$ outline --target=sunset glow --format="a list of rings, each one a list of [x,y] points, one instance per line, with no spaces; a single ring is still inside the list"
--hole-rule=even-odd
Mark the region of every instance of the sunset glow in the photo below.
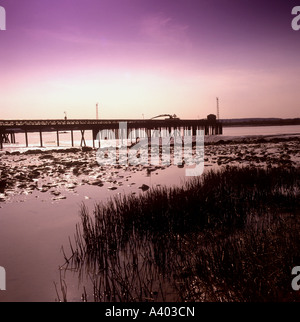
[[[42,0],[2,0],[0,5],[5,7],[7,23],[5,31],[0,31],[0,106],[2,119],[33,118],[63,118],[65,110],[69,118],[95,118],[95,105],[99,102],[99,118],[149,118],[162,113],[176,114],[182,118],[203,118],[210,113],[216,113],[216,96],[220,97],[220,118],[273,117],[291,118],[300,117],[299,110],[300,95],[299,86],[300,65],[299,61],[300,33],[291,28],[293,1],[274,1],[266,3],[261,1],[219,0],[153,0],[62,0],[58,1]]]

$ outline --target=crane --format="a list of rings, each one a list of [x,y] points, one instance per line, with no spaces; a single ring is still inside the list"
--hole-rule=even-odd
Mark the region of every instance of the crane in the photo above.
[[[157,116],[156,116],[152,118],[151,119],[151,120],[157,118],[165,116],[167,116],[170,118],[168,119],[179,120],[179,119],[176,115],[176,114],[171,115],[169,114],[162,114]]]

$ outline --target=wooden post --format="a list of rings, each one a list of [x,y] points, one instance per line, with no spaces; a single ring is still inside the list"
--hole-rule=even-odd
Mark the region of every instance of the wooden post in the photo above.
[[[25,131],[25,135],[26,147],[28,147],[28,134],[26,129]]]
[[[82,145],[83,143],[85,147],[86,145],[86,144],[84,136],[85,130],[81,130],[81,136],[82,134],[81,140],[81,145],[80,143],[81,148],[83,145]]]
[[[15,133],[13,132],[10,133],[11,140],[10,140],[12,144],[15,144],[16,142],[15,137]]]
[[[2,134],[3,142],[4,143],[10,143],[9,137],[9,133],[4,133]]]
[[[209,135],[209,126],[207,125],[205,125],[205,135]]]
[[[57,145],[59,148],[59,131],[57,129]]]
[[[138,136],[139,138],[138,130],[139,129],[135,128],[135,143],[137,138]]]
[[[74,146],[74,141],[73,130],[71,130],[71,142],[73,148]]]
[[[148,163],[150,166],[151,162],[151,129],[148,128],[147,127],[146,132],[148,139]]]
[[[115,137],[116,140],[119,140],[119,129],[114,129]]]
[[[42,130],[38,131],[40,132],[40,147],[43,147],[42,132]]]

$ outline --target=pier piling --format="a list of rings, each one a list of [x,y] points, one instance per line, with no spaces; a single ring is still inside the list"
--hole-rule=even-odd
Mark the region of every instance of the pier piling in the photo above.
[[[175,132],[185,136],[196,136],[199,132],[199,130],[203,130],[205,135],[219,135],[223,133],[222,124],[216,119],[215,115],[209,115],[206,119],[188,120],[178,119],[133,119],[111,120],[84,120],[79,119],[57,120],[0,120],[0,147],[2,150],[5,143],[9,143],[16,144],[15,133],[25,133],[25,137],[26,147],[28,147],[28,133],[39,132],[40,146],[43,147],[43,132],[52,132],[56,131],[57,141],[57,146],[61,146],[59,131],[71,131],[71,144],[73,148],[75,144],[74,139],[74,131],[80,131],[81,137],[80,146],[82,147],[87,145],[85,137],[85,131],[93,131],[93,140],[92,144],[95,149],[95,140],[97,140],[97,133],[102,130],[101,139],[111,139],[112,131],[116,139],[121,139],[122,141],[130,136],[129,140],[134,141],[138,138],[151,137],[155,130],[159,131],[160,135],[173,135]],[[107,132],[107,136],[103,134]],[[99,144],[100,147],[100,139]]]

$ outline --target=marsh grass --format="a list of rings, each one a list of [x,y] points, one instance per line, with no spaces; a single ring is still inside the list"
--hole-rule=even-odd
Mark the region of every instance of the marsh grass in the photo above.
[[[70,257],[64,253],[66,263],[60,268],[66,271],[74,269],[82,280],[84,276],[88,276],[92,286],[89,295],[84,288],[84,300],[129,302],[134,301],[298,301],[300,296],[291,289],[291,268],[300,264],[299,203],[300,179],[300,168],[272,168],[266,169],[228,167],[222,170],[208,172],[180,187],[150,189],[147,193],[137,196],[127,195],[115,197],[105,204],[96,204],[92,216],[83,204],[80,211],[81,221],[77,226],[73,241],[70,240]]]

